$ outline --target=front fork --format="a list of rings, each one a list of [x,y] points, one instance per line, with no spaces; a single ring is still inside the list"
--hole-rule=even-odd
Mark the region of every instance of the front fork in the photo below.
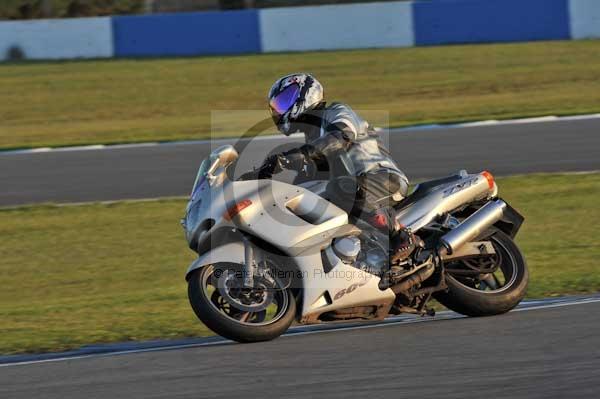
[[[244,256],[243,281],[244,287],[249,288],[254,287],[254,278],[256,271],[256,261],[254,257],[254,250],[251,242],[247,237],[243,237],[244,249]]]
[[[258,285],[263,285],[265,284],[269,287],[274,288],[276,284],[276,281],[269,271],[266,259],[263,259],[263,253],[258,254],[259,261],[257,263],[257,253],[250,239],[244,236],[243,238],[244,248],[244,252],[243,279],[243,287],[247,289],[252,289],[256,288],[257,281],[258,279]]]

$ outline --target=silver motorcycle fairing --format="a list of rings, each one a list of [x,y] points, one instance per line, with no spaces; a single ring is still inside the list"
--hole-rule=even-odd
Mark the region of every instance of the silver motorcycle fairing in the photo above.
[[[344,263],[338,257],[329,272],[324,272],[320,250],[295,258],[299,270],[302,274],[303,285],[302,300],[302,309],[299,321],[304,324],[318,323],[321,315],[325,313],[343,309],[371,306],[374,310],[373,319],[383,319],[388,315],[396,296],[390,288],[383,290],[379,288],[380,278],[371,274]]]
[[[210,233],[225,228],[236,229],[265,241],[286,253],[299,253],[298,247],[301,243],[313,237],[342,227],[348,224],[348,216],[346,212],[319,196],[304,188],[276,181],[266,180],[240,181],[232,182],[225,179],[221,185],[214,185],[200,192],[192,205],[188,207],[185,223],[188,241],[195,237],[198,246],[212,237]],[[229,220],[225,215],[231,208],[244,201],[249,201],[250,205],[240,211]]]
[[[415,232],[427,225],[441,215],[454,211],[461,207],[477,201],[494,198],[497,194],[497,187],[494,181],[492,184],[481,174],[466,174],[466,172],[461,172],[462,178],[458,180],[431,188],[424,197],[397,211],[396,220],[401,224]]]

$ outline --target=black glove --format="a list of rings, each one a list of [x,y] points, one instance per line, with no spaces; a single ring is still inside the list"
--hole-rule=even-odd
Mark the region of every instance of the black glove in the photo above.
[[[268,156],[258,170],[258,179],[270,179],[273,174],[279,173],[282,169],[279,158],[279,154]]]
[[[271,155],[265,159],[262,166],[259,169],[259,178],[271,178],[273,174],[279,173],[284,169],[300,171],[305,167],[304,156],[302,152],[296,150],[292,150],[285,153]]]
[[[241,175],[238,180],[243,181],[251,180],[255,180],[259,178],[259,171],[257,170],[252,170]]]

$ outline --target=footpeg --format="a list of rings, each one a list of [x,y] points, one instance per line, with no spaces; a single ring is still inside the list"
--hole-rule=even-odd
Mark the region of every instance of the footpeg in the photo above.
[[[417,309],[407,306],[400,306],[394,305],[392,309],[394,315],[395,314],[413,314],[423,316],[429,316],[434,317],[436,313],[434,309],[430,308],[421,309]]]

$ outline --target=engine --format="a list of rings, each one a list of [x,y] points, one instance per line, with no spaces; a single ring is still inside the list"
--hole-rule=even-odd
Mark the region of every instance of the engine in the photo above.
[[[370,238],[362,236],[353,236],[338,238],[334,240],[332,248],[334,252],[344,263],[349,264],[361,270],[381,277],[388,268],[388,253],[384,246]]]

